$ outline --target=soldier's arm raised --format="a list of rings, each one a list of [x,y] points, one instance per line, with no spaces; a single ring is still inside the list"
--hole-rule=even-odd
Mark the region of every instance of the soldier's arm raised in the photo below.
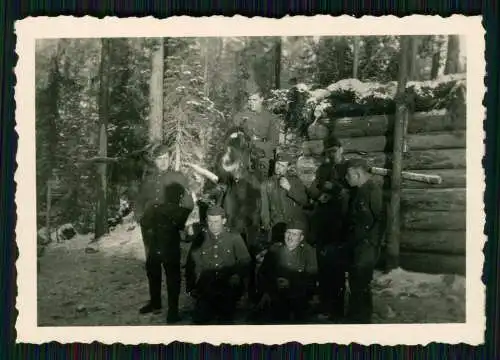
[[[298,177],[290,177],[289,181],[290,185],[290,189],[287,193],[288,198],[289,197],[302,207],[306,206],[308,203],[308,198],[305,185],[304,185]]]

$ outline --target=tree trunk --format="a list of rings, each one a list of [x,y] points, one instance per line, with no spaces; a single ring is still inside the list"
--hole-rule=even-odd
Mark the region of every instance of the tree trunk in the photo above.
[[[444,72],[444,74],[451,74],[458,73],[459,67],[459,55],[460,51],[459,36],[455,35],[448,35],[448,42],[447,57]]]
[[[99,156],[103,157],[107,157],[107,131],[109,112],[109,60],[111,48],[110,39],[101,39],[101,60],[99,72],[100,85],[99,96],[99,145]],[[97,191],[97,206],[94,237],[94,241],[98,239],[109,231],[107,220],[107,162],[98,163],[99,184]]]
[[[204,95],[205,97],[209,97],[210,82],[209,81],[209,52],[210,40],[209,38],[205,38],[204,57]]]
[[[275,65],[274,63],[275,71],[275,89],[280,89],[281,66],[282,54],[282,41],[281,37],[277,37],[275,47]]]
[[[403,129],[405,120],[408,115],[408,110],[404,101],[406,85],[408,78],[407,58],[409,53],[412,49],[411,37],[407,36],[401,37],[400,62],[400,66],[398,79],[397,98],[399,99],[396,111],[396,118],[394,126],[394,136],[393,162],[393,166],[391,180],[391,198],[388,216],[388,233],[386,253],[386,269],[390,270],[399,267],[399,251],[400,229],[400,210],[401,188],[402,155],[403,153]]]
[[[440,66],[441,54],[441,47],[442,45],[439,36],[433,36],[433,53],[432,57],[431,76],[430,74],[431,80],[432,80],[437,78],[438,76]]]
[[[406,57],[408,58],[409,64],[409,76],[408,80],[418,81],[420,78],[418,62],[419,56],[418,51],[419,45],[421,41],[422,40],[420,36],[413,36],[411,40],[411,55]]]
[[[354,37],[353,56],[353,73],[352,77],[356,79],[358,78],[359,59],[360,47],[360,39],[359,35]]]
[[[49,178],[46,184],[47,189],[46,200],[46,225],[47,237],[47,241],[51,241],[51,224],[50,220],[51,206],[51,200],[52,196],[51,191],[51,184],[52,180],[53,179]]]
[[[176,130],[175,151],[175,161],[174,165],[175,167],[175,171],[180,171],[181,159],[181,146],[180,141],[181,143],[181,118],[179,115],[176,125]]]
[[[163,139],[163,91],[164,69],[164,39],[159,37],[157,47],[152,57],[152,69],[150,87],[150,105],[149,128],[149,139],[150,143],[161,143]]]

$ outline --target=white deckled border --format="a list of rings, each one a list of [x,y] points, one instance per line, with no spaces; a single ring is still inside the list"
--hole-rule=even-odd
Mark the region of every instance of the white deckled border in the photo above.
[[[89,342],[137,344],[142,343],[168,343],[174,341],[218,344],[223,343],[240,344],[251,343],[278,344],[294,341],[304,344],[315,343],[408,345],[427,344],[431,342],[479,344],[484,343],[485,319],[485,287],[481,281],[484,258],[482,251],[486,238],[483,232],[485,222],[483,197],[485,188],[485,176],[481,162],[484,155],[484,141],[483,122],[485,111],[482,102],[485,91],[483,80],[485,74],[484,43],[484,30],[481,24],[481,17],[452,16],[448,18],[418,15],[402,18],[393,16],[353,18],[347,16],[335,17],[321,15],[312,17],[297,16],[278,19],[213,16],[201,18],[179,17],[162,20],[151,18],[106,18],[101,20],[89,17],[50,17],[29,18],[16,22],[18,64],[15,69],[17,84],[15,89],[17,132],[19,137],[15,180],[17,184],[16,200],[17,210],[16,236],[20,255],[16,264],[18,293],[16,306],[19,312],[16,324],[17,342],[34,343],[57,341],[62,343],[75,342]],[[466,37],[467,55],[467,235],[466,324],[378,325],[226,326],[124,327],[37,327],[36,233],[35,80],[35,40],[46,38],[199,36],[288,36],[351,35],[390,35],[460,34]]]

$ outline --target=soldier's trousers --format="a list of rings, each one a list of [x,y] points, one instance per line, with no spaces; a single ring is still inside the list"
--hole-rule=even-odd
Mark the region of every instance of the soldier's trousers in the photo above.
[[[348,311],[348,321],[351,323],[364,324],[371,323],[371,319],[373,310],[373,304],[371,284],[375,267],[378,260],[380,250],[379,247],[364,241],[354,249],[353,260],[349,270],[349,277],[350,293]]]
[[[269,311],[268,318],[273,322],[286,323],[293,319],[297,322],[303,322],[306,318],[309,308],[309,299],[307,295],[297,296],[292,296],[287,292],[279,292],[271,296],[271,305]]]
[[[258,295],[257,296],[256,277],[256,270],[257,262],[256,257],[258,254],[259,247],[257,243],[258,236],[258,232],[257,227],[248,227],[241,234],[242,238],[243,238],[251,257],[251,261],[248,280],[247,287],[248,296],[251,301],[257,301]]]
[[[345,273],[349,270],[347,256],[345,248],[339,245],[331,244],[316,247],[317,254],[318,268],[319,292],[320,300],[324,310],[334,319],[340,319],[344,317],[345,279]]]
[[[161,307],[162,303],[161,299],[162,279],[162,267],[165,272],[166,278],[168,301],[168,312],[174,314],[178,312],[178,308],[181,284],[181,264],[180,241],[178,234],[163,234],[159,231],[155,232],[150,230],[156,230],[142,227],[141,228],[145,245],[152,244],[159,240],[166,242],[168,241],[168,250],[159,251],[154,248],[147,249],[146,267],[149,289],[150,300],[153,307]],[[164,237],[161,239],[154,239],[153,236]],[[166,238],[170,235],[170,239]]]
[[[209,281],[208,283],[198,284],[197,289],[198,297],[196,301],[193,317],[193,321],[198,324],[202,324],[217,320],[221,322],[231,321],[234,315],[237,303],[242,296],[243,288],[243,284],[241,283],[235,286],[230,284],[227,280],[223,281]],[[202,283],[207,280],[201,280]]]

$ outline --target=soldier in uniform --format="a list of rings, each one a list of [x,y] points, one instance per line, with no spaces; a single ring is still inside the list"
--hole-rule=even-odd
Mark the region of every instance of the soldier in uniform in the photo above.
[[[311,223],[317,254],[319,270],[319,294],[323,312],[331,321],[338,322],[342,321],[344,314],[345,276],[348,264],[347,259],[344,230],[348,203],[348,185],[345,178],[346,169],[342,145],[336,137],[330,136],[325,142],[324,154],[326,159],[317,170],[316,177],[309,189],[310,196],[315,202]]]
[[[186,289],[196,300],[195,309],[193,319],[195,323],[203,324],[211,321],[228,322],[232,320],[237,303],[244,291],[244,282],[247,277],[251,260],[250,255],[241,236],[225,229],[224,225],[226,221],[224,210],[216,205],[207,210],[207,228],[200,235],[200,239],[192,244],[186,266]]]
[[[346,164],[347,168],[346,179],[352,188],[349,202],[347,234],[347,241],[350,251],[349,281],[351,292],[348,313],[348,321],[352,323],[371,323],[371,318],[373,307],[372,302],[371,283],[375,267],[380,253],[381,241],[379,232],[382,212],[382,191],[380,186],[372,180],[367,162],[363,159],[350,159]]]
[[[297,220],[288,223],[284,243],[275,243],[266,254],[259,272],[259,286],[263,294],[260,304],[260,308],[268,308],[270,321],[285,322],[292,320],[303,322],[307,315],[309,308],[309,302],[312,296],[317,273],[317,266],[316,255],[313,248],[308,244],[304,242],[304,232],[306,228],[304,222]]]
[[[188,190],[188,180],[181,173],[169,171],[169,155],[165,146],[158,146],[152,154],[156,168],[149,168],[140,187],[134,210],[137,220],[140,225],[146,254],[146,266],[149,288],[150,301],[140,309],[140,314],[160,312],[161,306],[162,264],[166,275],[168,298],[168,305],[167,322],[172,323],[180,320],[178,309],[181,279],[181,258],[180,243],[181,239],[180,232],[184,227],[186,221],[194,207],[192,196]]]
[[[288,175],[288,166],[292,159],[289,155],[281,153],[276,156],[273,176],[265,181],[261,186],[261,222],[265,230],[270,232],[271,243],[284,242],[284,236],[287,224],[296,219],[305,221],[304,207],[308,204],[308,197],[305,186],[297,176]]]

